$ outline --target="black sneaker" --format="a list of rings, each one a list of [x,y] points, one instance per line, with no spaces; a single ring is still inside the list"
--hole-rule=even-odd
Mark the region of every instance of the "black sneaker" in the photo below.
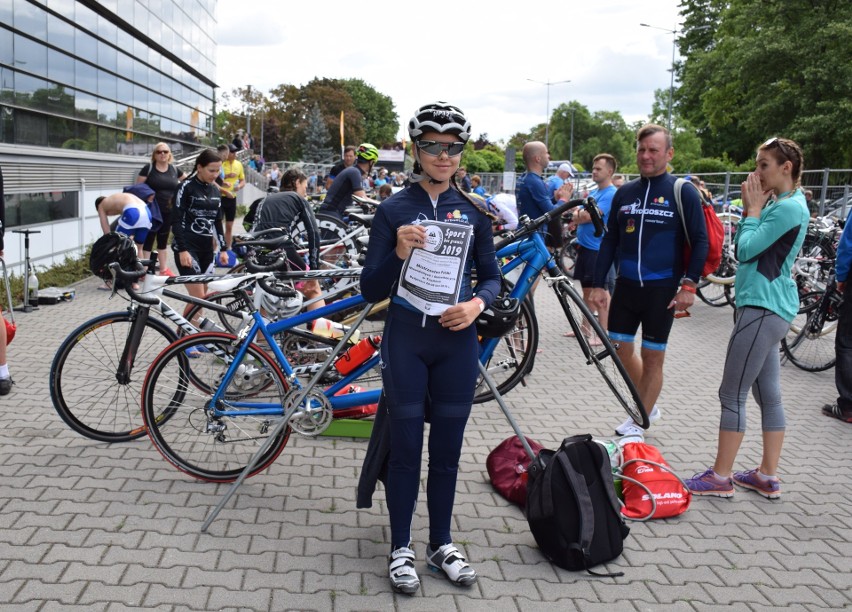
[[[10,378],[6,378],[4,379],[0,379],[0,396],[4,395],[8,395],[11,391],[14,381]]]

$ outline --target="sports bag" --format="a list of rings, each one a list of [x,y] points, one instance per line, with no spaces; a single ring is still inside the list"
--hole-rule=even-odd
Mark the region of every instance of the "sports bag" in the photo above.
[[[501,496],[523,508],[526,502],[527,494],[528,469],[532,461],[517,436],[511,436],[503,441],[490,452],[486,460],[486,466],[488,474],[495,489]],[[543,449],[542,445],[526,437],[526,440],[533,452],[537,454]]]
[[[707,254],[701,273],[702,277],[712,274],[720,266],[725,234],[723,226],[711,204],[705,201],[699,191],[699,196],[704,217],[709,246]],[[682,192],[684,185],[689,184],[691,188],[695,189],[694,185],[684,179],[678,178],[675,183],[674,190],[674,195],[681,221],[683,225],[686,242],[683,252],[684,269],[688,265],[691,254],[691,243],[683,213],[682,200]]]
[[[623,540],[630,531],[618,510],[619,506],[614,489],[609,456],[603,446],[593,440],[591,435],[585,434],[566,438],[557,451],[542,449],[529,468],[526,513],[531,531],[541,551],[552,563],[569,570],[585,570],[594,575],[619,576],[624,572],[604,574],[593,573],[590,568],[618,557],[623,551]]]
[[[657,448],[644,442],[632,442],[624,445],[622,449],[623,462],[619,470],[621,475],[626,477],[623,482],[624,507],[620,510],[625,517],[636,519],[652,519],[666,518],[679,515],[686,511],[690,504],[692,495],[685,483],[678,477],[665,460]],[[640,487],[630,480],[636,480],[647,488]]]

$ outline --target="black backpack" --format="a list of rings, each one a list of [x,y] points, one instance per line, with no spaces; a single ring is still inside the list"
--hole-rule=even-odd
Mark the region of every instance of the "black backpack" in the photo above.
[[[567,570],[586,570],[591,574],[615,577],[624,573],[597,574],[588,569],[620,556],[623,550],[623,540],[630,531],[620,513],[614,488],[610,461],[607,451],[588,434],[566,437],[558,451],[542,450],[528,469],[527,501],[525,510],[531,531],[541,551],[553,563]]]

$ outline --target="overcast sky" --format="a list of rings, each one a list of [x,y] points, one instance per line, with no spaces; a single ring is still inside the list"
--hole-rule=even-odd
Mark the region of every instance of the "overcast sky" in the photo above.
[[[669,88],[672,53],[672,33],[639,26],[640,22],[670,30],[680,25],[677,0],[599,0],[595,2],[505,2],[466,0],[429,2],[404,0],[287,2],[267,0],[218,0],[218,33],[217,84],[225,91],[250,84],[265,92],[280,84],[304,85],[316,77],[361,79],[392,100],[403,125],[418,106],[441,99],[461,107],[472,121],[474,138],[486,132],[491,140],[505,140],[546,120],[548,100],[550,109],[574,99],[594,110],[619,111],[628,122],[648,118],[655,88]]]

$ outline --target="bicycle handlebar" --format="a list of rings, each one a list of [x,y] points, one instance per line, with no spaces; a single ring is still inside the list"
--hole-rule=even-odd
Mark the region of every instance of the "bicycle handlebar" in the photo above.
[[[499,250],[512,243],[531,234],[543,225],[555,218],[559,217],[565,212],[578,206],[583,206],[590,216],[595,229],[595,236],[600,236],[604,230],[602,216],[594,198],[589,197],[582,199],[575,199],[560,204],[536,219],[530,220],[525,215],[520,218],[518,229],[508,232],[505,238],[495,245],[495,250]]]
[[[287,268],[287,259],[285,255],[282,255],[271,264],[269,265],[263,265],[259,263],[255,257],[251,256],[245,259],[245,266],[247,271],[252,273],[271,272],[276,272]]]
[[[253,247],[261,247],[275,249],[280,248],[292,242],[292,238],[288,235],[288,230],[285,228],[270,228],[253,234],[249,234],[237,237],[240,246]],[[260,237],[272,233],[278,233],[282,234],[271,238],[262,239]],[[242,239],[247,237],[247,241]]]
[[[151,304],[156,304],[160,301],[155,297],[150,297],[139,293],[133,289],[133,283],[138,282],[140,277],[146,274],[147,267],[137,260],[136,269],[132,271],[126,271],[121,268],[118,262],[109,264],[110,271],[113,276],[113,296],[117,291],[117,279],[125,281],[124,289],[132,299],[142,303]]]
[[[296,296],[296,290],[290,286],[284,285],[274,285],[269,283],[275,280],[274,277],[263,277],[258,279],[258,284],[265,292],[277,297],[288,299]]]

